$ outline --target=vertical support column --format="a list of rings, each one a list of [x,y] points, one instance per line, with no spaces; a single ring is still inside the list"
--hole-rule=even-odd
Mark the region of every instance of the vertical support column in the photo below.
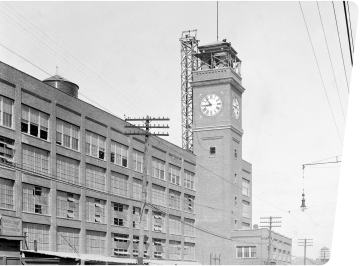
[[[128,170],[129,175],[128,180],[128,195],[126,195],[130,198],[133,198],[133,162],[132,157],[133,145],[133,141],[131,136],[128,136],[128,141],[129,139],[128,146],[129,144],[128,157],[128,164],[129,172]],[[130,244],[129,249],[131,257],[133,257],[133,234],[134,236],[133,229],[133,200],[129,200],[128,218],[129,228],[129,238]]]
[[[21,118],[21,110],[22,94],[20,86],[16,86],[15,90],[14,113],[14,130],[15,128],[14,137],[14,143],[15,151],[14,160],[17,165],[22,166],[22,147]],[[20,170],[16,170],[16,179],[14,183],[14,195],[23,195],[22,188],[22,174]],[[19,199],[14,198],[14,207],[16,212],[16,216],[22,218],[22,197],[19,197]]]
[[[50,230],[49,234],[50,240],[50,251],[57,251],[57,223],[56,219],[57,213],[57,181],[52,179],[51,182],[51,187],[49,195],[49,213],[52,222],[50,226]],[[51,104],[50,125],[50,129],[49,140],[51,143],[50,161],[49,159],[50,167],[50,175],[57,179],[56,164],[56,101],[52,101]]]
[[[81,158],[80,167],[80,176],[79,181],[81,186],[82,186],[81,190],[81,194],[79,202],[79,216],[81,221],[81,225],[80,238],[79,245],[80,253],[86,253],[86,192],[85,188],[86,182],[86,147],[85,120],[85,116],[84,113],[81,117],[80,141]]]
[[[107,231],[105,243],[105,253],[108,257],[112,255],[112,250],[111,225],[112,223],[111,218],[112,214],[111,209],[111,198],[109,194],[110,193],[107,193],[106,196],[106,211],[105,215],[106,219]],[[107,168],[106,166],[105,187],[105,191],[108,192],[111,192],[111,162],[110,158],[111,146],[111,128],[109,125],[107,128],[106,144],[105,155],[106,162]]]

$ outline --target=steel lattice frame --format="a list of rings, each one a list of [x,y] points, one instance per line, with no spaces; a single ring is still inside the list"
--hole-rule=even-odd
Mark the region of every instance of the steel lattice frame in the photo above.
[[[198,59],[194,56],[198,51],[198,41],[196,37],[197,30],[190,31],[183,31],[180,39],[181,47],[181,91],[182,113],[182,148],[189,151],[193,152],[193,134],[192,130],[193,126],[193,89],[190,83],[192,80],[193,75],[193,71],[198,70]]]

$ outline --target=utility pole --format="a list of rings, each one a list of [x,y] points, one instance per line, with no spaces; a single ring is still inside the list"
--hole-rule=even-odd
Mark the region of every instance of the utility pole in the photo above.
[[[142,181],[143,179],[142,188],[142,193],[141,197],[142,207],[140,212],[139,235],[138,258],[138,264],[143,266],[144,250],[144,215],[146,203],[147,193],[147,168],[148,156],[149,152],[148,151],[149,141],[150,135],[163,136],[169,136],[169,133],[151,133],[149,129],[158,128],[169,128],[169,125],[151,125],[150,123],[153,121],[169,121],[170,119],[165,117],[161,118],[152,118],[147,116],[142,118],[126,118],[125,120],[126,122],[131,121],[139,121],[143,123],[143,125],[139,124],[140,125],[126,125],[125,128],[130,128],[139,129],[138,131],[130,132],[126,132],[125,135],[140,135],[145,136],[145,142],[143,164]],[[145,131],[141,129],[145,129]]]
[[[273,221],[273,219],[280,219],[283,217],[275,217],[269,216],[271,217],[260,217],[260,219],[269,219],[269,221],[260,221],[260,223],[267,223],[268,225],[261,226],[259,227],[264,227],[269,228],[269,236],[268,251],[268,255],[267,264],[270,265],[270,263],[271,255],[270,257],[271,251],[271,240],[272,242],[271,236],[271,232],[273,227],[281,227],[281,225],[273,225],[273,223],[281,223],[281,221]]]
[[[306,249],[308,246],[312,246],[313,242],[312,244],[313,239],[308,239],[304,238],[306,239],[298,239],[301,241],[305,241],[303,242],[298,242],[298,246],[304,246],[304,265],[306,265]]]

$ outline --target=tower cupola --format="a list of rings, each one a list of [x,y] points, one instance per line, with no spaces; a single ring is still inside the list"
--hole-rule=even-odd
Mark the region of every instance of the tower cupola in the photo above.
[[[220,41],[201,46],[198,47],[199,51],[195,56],[200,60],[200,69],[203,70],[223,68],[230,68],[234,70],[241,77],[241,60],[237,57],[237,53],[233,47],[232,47],[230,42],[227,42],[225,38],[221,43]]]

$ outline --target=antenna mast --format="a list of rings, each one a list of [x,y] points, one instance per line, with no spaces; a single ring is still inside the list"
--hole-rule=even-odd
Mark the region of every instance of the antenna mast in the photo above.
[[[190,82],[192,81],[193,75],[193,71],[198,70],[198,59],[194,56],[198,51],[198,42],[199,42],[196,38],[197,30],[189,30],[187,31],[183,31],[180,39],[181,47],[181,91],[182,113],[182,148],[188,151],[193,152],[193,130],[192,132],[193,124],[193,89]]]
[[[218,0],[217,2],[217,42],[218,40]]]

